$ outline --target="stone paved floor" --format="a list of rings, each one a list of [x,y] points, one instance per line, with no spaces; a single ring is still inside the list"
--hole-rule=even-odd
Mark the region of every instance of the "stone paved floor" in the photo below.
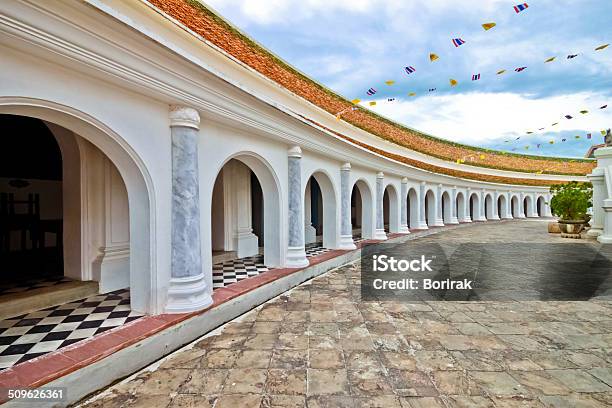
[[[351,407],[603,407],[612,405],[612,301],[556,302],[529,301],[497,302],[360,302],[358,263],[339,268],[306,283],[250,312],[183,350],[107,390],[84,406],[91,407],[127,406],[132,407]],[[521,221],[494,225],[479,225],[438,234],[426,239],[443,240],[561,242],[560,238],[546,234],[544,222]],[[566,244],[595,245],[591,242],[563,240]]]

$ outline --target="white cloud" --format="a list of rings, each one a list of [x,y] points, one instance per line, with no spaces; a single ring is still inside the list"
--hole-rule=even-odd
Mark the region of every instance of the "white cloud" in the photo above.
[[[607,103],[607,98],[600,94],[585,92],[539,98],[535,99],[526,94],[508,93],[487,93],[475,92],[470,93],[429,96],[412,99],[403,99],[392,102],[378,101],[373,110],[378,113],[418,130],[453,141],[477,145],[489,142],[504,137],[515,137],[524,135],[527,130],[535,131],[542,127],[546,127],[544,135],[577,129],[583,129],[595,131],[609,127],[612,117],[612,107],[602,110],[598,109],[600,105]],[[562,117],[566,114],[571,114],[575,119],[569,120]],[[590,112],[585,115],[578,113],[584,108]],[[557,126],[549,126],[555,122],[559,122]]]

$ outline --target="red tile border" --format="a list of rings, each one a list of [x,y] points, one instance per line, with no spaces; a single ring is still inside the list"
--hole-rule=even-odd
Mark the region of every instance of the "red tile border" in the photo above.
[[[340,250],[332,250],[309,258],[309,266],[302,268],[278,268],[233,284],[227,287],[217,289],[212,293],[213,304],[205,309],[190,313],[180,314],[165,314],[154,316],[145,316],[122,326],[110,330],[83,341],[71,345],[54,352],[43,355],[0,372],[0,388],[18,387],[25,388],[35,388],[82,368],[168,328],[254,290],[271,282],[352,251]],[[366,246],[385,241],[364,240],[356,243],[357,250]],[[406,235],[404,234],[388,234],[388,240]],[[415,235],[428,230],[410,230]],[[6,402],[0,395],[0,404]]]

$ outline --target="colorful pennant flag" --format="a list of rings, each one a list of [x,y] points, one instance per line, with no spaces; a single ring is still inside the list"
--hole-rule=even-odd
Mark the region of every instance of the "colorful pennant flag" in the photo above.
[[[586,136],[587,139],[591,139],[592,138],[592,134],[590,133],[589,132]]]
[[[545,129],[544,126],[543,128],[539,128],[538,130],[540,131]]]
[[[595,48],[595,52],[596,51],[602,50],[608,47],[610,45],[608,44],[603,44],[605,45],[601,45]]]
[[[452,87],[456,86],[458,84],[457,80],[453,79],[449,79],[450,85]]]
[[[580,113],[583,114],[587,114],[588,112],[588,110],[581,110]]]
[[[603,106],[599,107],[599,109],[603,109],[607,108],[607,104],[605,105],[601,105]]]
[[[429,88],[429,90],[427,91],[431,92],[436,91],[437,88]]]
[[[353,104],[357,104],[361,102],[361,100],[359,99],[354,99],[351,101]]]
[[[404,68],[407,74],[410,74],[416,71],[414,67],[410,66],[407,66]]]
[[[528,4],[526,3],[521,3],[523,4],[519,4],[515,6],[514,5],[514,9],[516,13],[519,13],[523,11],[528,8]]]
[[[562,138],[561,142],[565,142],[566,140],[566,138]]]
[[[515,140],[519,140],[520,138],[520,136],[515,139]]]
[[[472,81],[475,81],[480,80],[481,75],[480,74],[479,72],[478,74],[476,74],[472,75]]]
[[[564,117],[569,120],[570,119],[574,118],[570,115],[565,115]]]
[[[375,101],[370,101],[369,104],[370,106],[374,106],[378,103]]]
[[[578,54],[569,54],[567,57],[567,59],[572,59],[578,56]]]
[[[558,125],[558,122],[556,122],[551,125],[551,126],[555,126]]]
[[[391,86],[396,83],[395,82],[394,80],[388,80],[384,82],[386,83],[385,84],[389,86]]]
[[[395,101],[395,98],[389,98],[388,97],[387,102],[391,102]]]
[[[557,58],[555,57],[551,57],[547,59],[546,58],[545,63],[548,63],[553,61]]]
[[[439,56],[434,53],[430,53],[429,57],[431,62],[435,61],[439,59]]]
[[[416,96],[416,93],[415,92],[411,92],[407,95],[409,96],[413,97],[411,96]]]
[[[496,26],[496,23],[492,22],[488,23],[486,23],[482,24],[483,29],[486,31],[487,31]]]
[[[497,75],[500,75],[505,73],[507,71],[504,69],[500,70],[497,72]]]
[[[535,132],[529,131],[525,132],[528,134],[532,134]]]
[[[556,142],[554,140],[550,140],[549,143],[549,144],[553,144]]]
[[[576,135],[575,138],[576,139],[580,139],[581,138],[580,135]]]
[[[372,95],[376,94],[377,90],[373,88],[369,88],[367,92],[366,91],[367,95],[373,96]]]
[[[465,41],[463,39],[459,38],[454,38],[452,41],[452,42],[455,47],[459,47],[461,45],[465,43]]]
[[[522,66],[524,67],[519,67],[514,70],[517,72],[521,72],[527,68],[526,66]]]

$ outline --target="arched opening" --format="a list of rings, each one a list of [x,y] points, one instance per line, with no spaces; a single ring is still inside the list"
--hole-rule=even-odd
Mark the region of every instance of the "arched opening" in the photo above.
[[[425,206],[426,222],[429,227],[435,225],[435,211],[436,211],[435,207],[436,205],[434,192],[432,190],[428,190],[425,196]]]
[[[515,195],[513,195],[511,199],[511,209],[513,218],[519,218],[520,216],[520,205],[519,198]]]
[[[445,224],[450,224],[451,222],[452,214],[451,199],[449,193],[445,191],[442,195],[443,220],[444,225]]]
[[[280,265],[281,254],[280,237],[277,219],[280,210],[278,186],[275,178],[270,169],[259,157],[244,153],[228,159],[218,172],[213,188],[211,202],[211,237],[213,289],[223,287],[249,277],[258,275]]]
[[[493,204],[493,198],[491,194],[487,194],[485,198],[485,216],[487,220],[490,220],[494,218],[493,209],[494,209]]]
[[[399,230],[399,203],[398,194],[394,186],[390,184],[385,189],[383,195],[383,212],[384,228],[387,233],[397,233]]]
[[[473,221],[477,221],[479,220],[480,204],[478,195],[476,193],[472,193],[470,196],[469,203],[469,209],[470,219]]]
[[[368,239],[372,238],[373,234],[372,201],[372,194],[369,185],[363,180],[358,180],[353,187],[351,195],[351,219],[353,230],[353,237],[355,240]]]
[[[304,215],[305,217],[305,231],[307,255],[319,253],[322,248],[334,248],[337,246],[336,207],[336,195],[330,177],[322,171],[315,171],[306,184],[305,193]]]
[[[537,200],[536,206],[537,216],[540,217],[544,217],[546,213],[545,210],[546,202],[543,196],[539,196]]]
[[[408,193],[407,202],[407,213],[408,211],[407,218],[407,223],[410,228],[420,228],[419,222],[418,207],[419,209],[418,197],[418,193],[414,188],[410,188]]]
[[[533,215],[532,212],[532,200],[531,196],[528,195],[524,197],[523,202],[523,213],[525,217],[530,217]]]
[[[510,218],[508,217],[507,208],[507,202],[505,194],[503,194],[498,196],[497,204],[499,217],[503,219],[506,218]]]
[[[458,192],[457,194],[455,203],[456,207],[456,211],[458,218],[459,222],[466,222],[471,221],[466,218],[466,211],[465,198],[463,193],[462,192]]]

